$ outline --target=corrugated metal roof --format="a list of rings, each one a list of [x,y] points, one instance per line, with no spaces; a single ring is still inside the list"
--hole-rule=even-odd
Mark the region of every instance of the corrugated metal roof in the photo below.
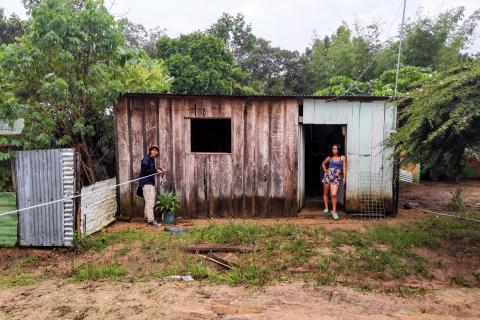
[[[234,97],[245,98],[266,98],[277,99],[286,98],[307,99],[330,100],[346,100],[361,101],[384,100],[388,100],[392,98],[388,96],[325,96],[303,95],[246,95],[238,94],[234,95],[212,94],[184,94],[162,93],[140,92],[126,92],[120,97],[124,96],[128,97],[135,96],[139,96],[172,97],[172,98],[179,97],[179,98],[186,97],[219,97],[230,98]]]

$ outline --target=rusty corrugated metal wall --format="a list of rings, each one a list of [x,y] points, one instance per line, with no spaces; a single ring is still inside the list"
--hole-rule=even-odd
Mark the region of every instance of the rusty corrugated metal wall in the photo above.
[[[146,153],[149,145],[157,142],[160,146],[160,154],[156,164],[165,167],[169,170],[165,176],[157,180],[158,191],[173,190],[182,198],[182,210],[179,214],[188,217],[221,217],[225,216],[244,217],[272,217],[295,216],[297,212],[297,190],[298,102],[296,98],[265,97],[171,97],[148,95],[129,95],[121,98],[115,109],[115,116],[117,147],[117,175],[119,183],[138,177],[140,169],[140,160]],[[190,118],[231,118],[232,149],[230,154],[198,153],[190,153]],[[120,214],[124,216],[143,216],[143,200],[135,195],[137,184],[131,184],[119,187]]]
[[[17,151],[15,156],[16,181],[18,210],[74,195],[75,187],[74,160],[74,149],[53,149],[47,150]],[[23,246],[72,246],[74,229],[74,201],[70,200],[19,212],[19,244]]]

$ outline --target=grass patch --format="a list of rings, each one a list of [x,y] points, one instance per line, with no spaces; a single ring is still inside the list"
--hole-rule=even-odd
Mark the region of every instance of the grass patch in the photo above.
[[[458,285],[469,288],[470,287],[471,287],[469,283],[464,277],[460,276],[455,276],[453,279],[454,282]]]
[[[478,269],[478,270],[473,273],[473,275],[478,279],[476,280],[480,281],[480,269]]]
[[[401,226],[397,227],[386,225],[376,225],[370,230],[368,235],[371,243],[378,243],[387,245],[397,251],[402,252],[407,248],[414,247],[421,247],[434,248],[438,246],[438,242],[434,235],[427,231],[421,229],[416,226],[411,227]]]
[[[431,234],[432,236],[450,239],[462,239],[467,241],[480,238],[480,225],[477,223],[473,223],[469,221],[456,218],[451,218],[444,217],[440,218],[434,218],[417,223],[418,228]],[[463,216],[474,219],[480,220],[480,212],[470,212],[463,215]]]
[[[370,240],[365,234],[362,234],[355,230],[337,229],[330,232],[330,246],[334,248],[343,245],[348,245],[358,247],[363,247],[371,245]]]
[[[9,287],[22,286],[31,285],[39,282],[40,278],[39,277],[31,276],[23,274],[18,274],[11,277],[6,278],[2,277],[0,277],[0,287]]]
[[[224,244],[255,244],[262,240],[274,238],[295,238],[302,234],[302,230],[297,226],[290,224],[276,224],[265,226],[261,226],[256,224],[230,222],[223,225],[210,224],[206,227],[200,227],[192,228],[187,234],[187,240],[190,242],[206,242]]]
[[[199,263],[191,263],[187,264],[186,273],[190,275],[196,280],[201,280],[206,279],[214,275],[215,272],[209,269],[209,267],[205,264],[201,262],[197,262]]]
[[[117,251],[116,252],[115,254],[119,256],[124,256],[126,255],[131,251],[132,247],[131,243],[126,243],[122,248]]]
[[[231,270],[224,274],[219,274],[214,280],[226,283],[232,286],[238,285],[255,286],[262,286],[271,280],[270,270],[267,267],[263,266],[248,265],[248,266],[241,268],[235,268]]]
[[[420,254],[427,250],[411,250],[417,248],[438,249],[440,244],[458,244],[467,239],[472,240],[472,253],[478,252],[476,242],[480,237],[480,227],[465,221],[435,218],[408,225],[398,225],[376,224],[365,231],[338,229],[328,231],[324,228],[289,224],[258,225],[253,223],[230,221],[225,224],[210,224],[205,227],[195,227],[184,233],[174,235],[165,232],[138,230],[125,230],[117,232],[104,232],[75,240],[77,253],[87,252],[107,263],[85,264],[75,269],[71,276],[76,282],[101,279],[120,280],[127,276],[136,281],[146,281],[153,278],[162,278],[172,275],[191,275],[197,280],[233,285],[258,286],[280,280],[304,280],[322,284],[341,284],[367,290],[381,290],[384,282],[409,276],[401,288],[407,288],[410,279],[430,279],[433,268],[442,268],[441,257],[431,262]],[[235,268],[227,270],[196,255],[182,251],[184,245],[201,242],[225,244],[254,245],[256,250],[251,253],[244,253],[231,258]],[[20,265],[32,264],[37,258],[33,255],[23,257]],[[3,286],[14,280],[2,279]],[[291,268],[308,270],[305,274]],[[104,251],[113,245],[112,250]]]
[[[203,228],[193,228],[188,234],[189,240],[193,242],[207,242],[225,244],[255,244],[260,236],[262,230],[260,226],[253,224],[242,224],[230,222],[224,225],[217,225],[211,224]]]
[[[74,269],[72,276],[73,276],[74,280],[81,282],[92,280],[106,279],[107,280],[121,280],[127,273],[125,269],[121,266],[119,264],[113,263],[97,265],[90,263],[86,263]]]
[[[304,238],[296,238],[285,243],[284,249],[291,254],[291,264],[295,266],[300,265],[306,262],[312,255],[312,244],[307,242]]]
[[[0,247],[12,247],[16,245],[17,239],[17,225],[18,219],[16,214],[9,214],[11,215],[1,216],[0,219]],[[12,192],[0,192],[0,213],[3,213],[16,210],[16,194]]]
[[[74,238],[74,248],[78,251],[86,251],[92,249],[95,251],[100,252],[112,245],[116,243],[123,242],[132,242],[136,240],[143,240],[149,236],[149,233],[142,231],[128,229],[123,231],[115,232],[101,232],[95,235],[83,237],[76,235]]]

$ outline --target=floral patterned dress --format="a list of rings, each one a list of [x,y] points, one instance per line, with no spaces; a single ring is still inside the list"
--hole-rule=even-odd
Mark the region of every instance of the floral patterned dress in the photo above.
[[[326,171],[322,180],[322,183],[327,184],[336,185],[334,186],[339,186],[341,182],[342,173],[343,165],[343,159],[342,161],[341,157],[339,161],[334,161],[333,158],[330,158],[329,165],[327,171]]]

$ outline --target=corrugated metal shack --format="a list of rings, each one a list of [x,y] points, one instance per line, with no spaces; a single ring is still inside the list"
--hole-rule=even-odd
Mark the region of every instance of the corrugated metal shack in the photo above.
[[[165,167],[170,171],[157,180],[158,191],[174,190],[182,201],[181,216],[194,218],[207,217],[278,217],[295,216],[310,199],[318,199],[321,194],[321,180],[320,164],[333,143],[339,143],[344,147],[348,165],[346,190],[342,190],[344,196],[345,212],[360,212],[361,174],[369,173],[382,176],[381,193],[385,198],[388,212],[394,211],[394,179],[393,160],[389,157],[391,151],[384,148],[381,143],[395,128],[396,107],[388,102],[386,97],[327,97],[176,95],[163,94],[128,93],[122,96],[115,107],[117,174],[119,183],[138,178],[141,158],[146,154],[149,145],[159,143],[160,151],[157,165]],[[135,195],[136,185],[129,184],[119,187],[119,209],[122,216],[139,217],[143,216],[143,200]]]

